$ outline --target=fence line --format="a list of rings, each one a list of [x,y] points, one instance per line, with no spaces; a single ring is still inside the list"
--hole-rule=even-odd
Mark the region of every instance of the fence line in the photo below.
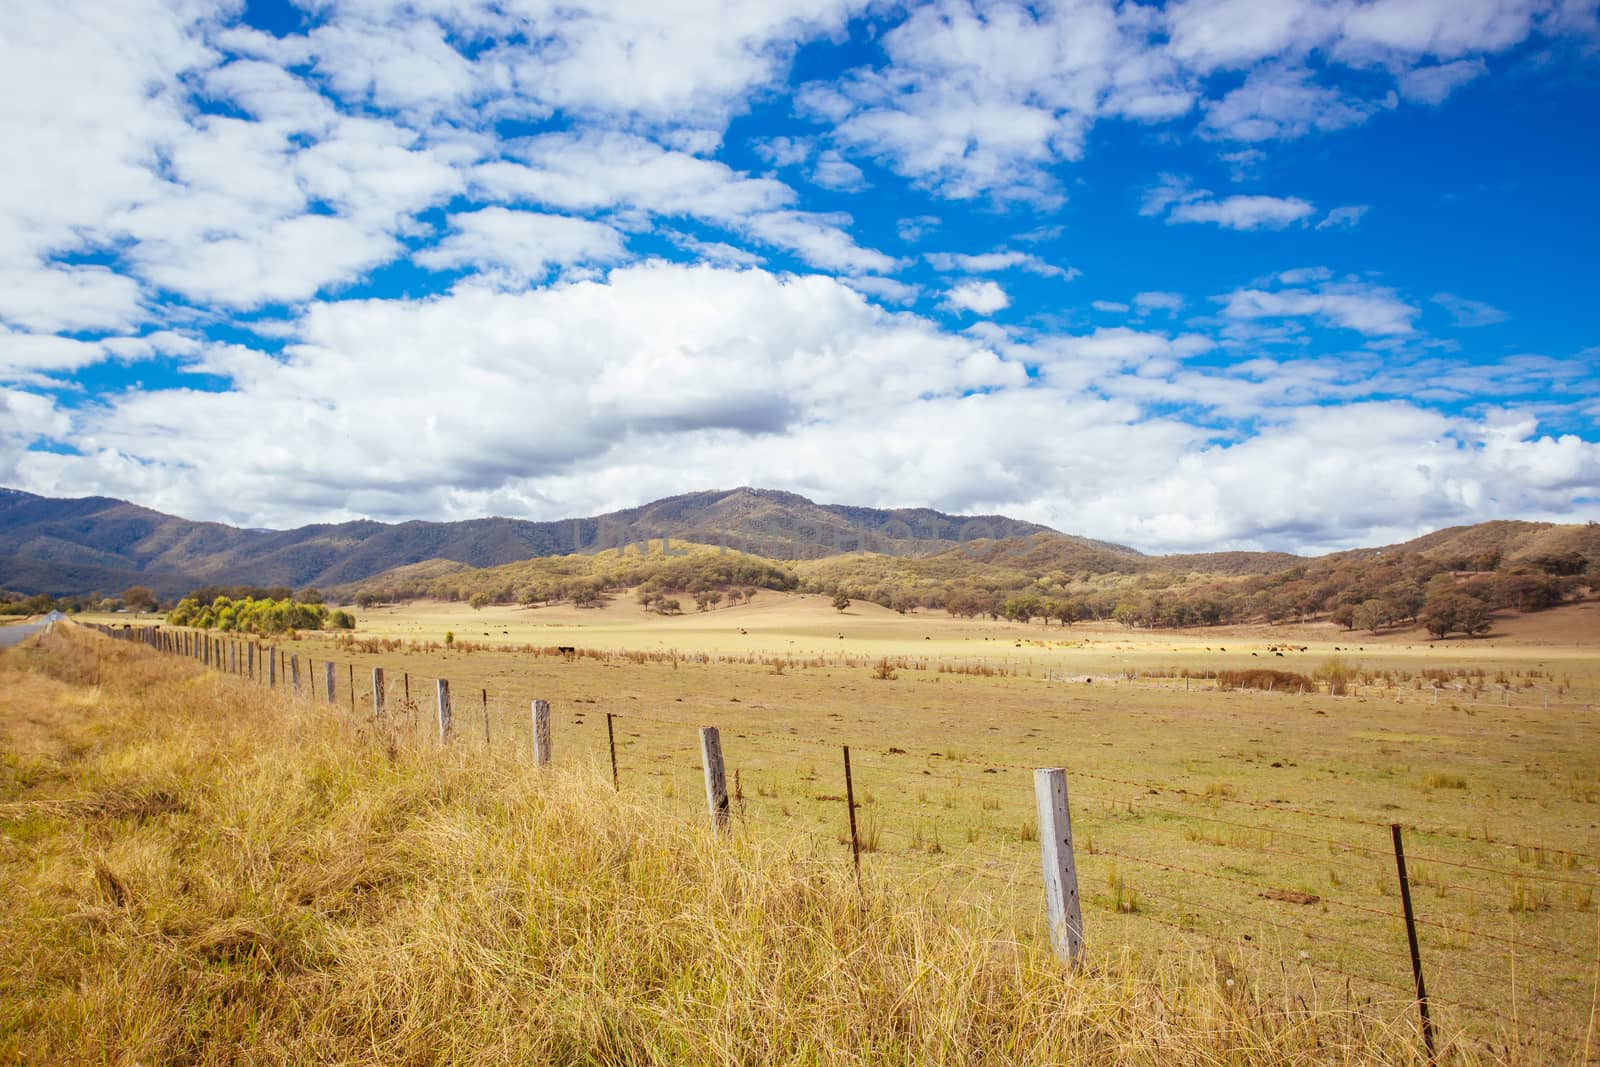
[[[1268,844],[1192,838],[1181,828],[1161,821],[1130,823],[1124,828],[1183,836],[1188,843],[1271,855],[1303,864],[1333,864],[1377,875],[1363,863],[1392,856],[1386,849],[1287,828],[1226,819],[1213,811],[1227,803],[1283,817],[1311,818],[1364,829],[1390,828],[1374,820],[1078,770],[1069,773],[945,753],[916,754],[892,748],[880,756],[856,745],[855,782],[840,774],[837,797],[824,786],[824,772],[795,778],[820,788],[795,794],[795,800],[840,804],[835,833],[791,826],[789,830],[826,848],[837,844],[851,849],[857,863],[878,850],[875,825],[857,830],[856,813],[892,812],[911,817],[914,844],[924,819],[932,824],[932,841],[922,845],[931,854],[943,854],[937,811],[877,793],[918,788],[923,781],[946,783],[998,811],[1006,802],[1025,812],[1021,784],[1004,772],[1030,772],[1037,809],[1030,839],[1026,822],[1019,824],[1017,844],[1037,843],[1047,896],[1050,939],[1061,958],[1076,967],[1085,955],[1085,929],[1077,901],[1083,860],[1095,867],[1102,858],[1249,889],[1257,895],[1302,904],[1269,880],[1195,867],[1086,842],[1075,849],[1068,823],[1067,782],[1082,779],[1141,790],[1123,799],[1072,790],[1090,831],[1103,819],[1146,813],[1225,826],[1266,835]],[[613,779],[618,788],[635,788],[641,778],[702,771],[711,824],[721,830],[751,825],[747,809],[778,797],[748,797],[737,764],[725,761],[721,733],[714,727],[646,713],[605,711]],[[268,642],[184,631],[84,624],[110,637],[141,642],[163,653],[195,659],[201,667],[313,701],[318,699],[315,660],[307,660],[308,686],[303,687],[299,660]],[[1241,912],[1142,886],[1136,891],[1142,899],[1215,915],[1345,949],[1354,947],[1381,959],[1407,959],[1397,943],[1393,948],[1366,935],[1329,935],[1280,918]],[[485,687],[453,708],[448,679],[417,674],[418,684],[435,686],[434,710],[441,744],[470,743],[480,703],[485,747],[492,747],[490,694]],[[1015,851],[991,851],[974,844],[971,827],[966,846],[953,846],[956,859],[928,870],[929,877],[959,873],[1017,890],[1022,860]],[[373,667],[371,692],[359,698],[376,719],[407,720],[414,731],[421,730],[426,712],[410,693],[411,673]],[[1592,961],[1577,953],[1533,939],[1500,936],[1464,923],[1417,916],[1420,926],[1588,966]],[[1600,883],[1534,871],[1512,870],[1433,855],[1412,855],[1412,866],[1436,865],[1509,879],[1540,881],[1594,891]],[[528,706],[529,756],[538,766],[550,763],[554,729],[549,701],[509,702],[496,695],[495,710]],[[1580,1040],[1542,1018],[1537,1025],[1481,1004],[1431,990],[1427,999],[1475,1015],[1499,1018],[1534,1034]],[[764,744],[839,752],[839,742],[741,727],[726,736],[757,748]],[[1551,847],[1492,841],[1447,830],[1416,827],[1412,833],[1458,840],[1476,847],[1514,848],[1593,861],[1594,854]],[[1296,966],[1321,970],[1411,997],[1413,991],[1375,975],[1348,971],[1326,960],[1285,959]],[[1311,900],[1398,925],[1401,913],[1321,894]],[[1278,835],[1328,846],[1329,858],[1270,846]],[[1212,940],[1206,933],[1138,908],[1112,910]],[[323,700],[335,704],[336,667],[331,657],[324,664]],[[1491,983],[1498,979],[1450,960],[1446,978],[1462,975]],[[1173,796],[1197,802],[1211,811],[1180,811],[1157,802]],[[1494,888],[1434,882],[1436,888],[1493,897]],[[600,713],[592,703],[572,709],[574,726]],[[973,857],[1011,868],[1009,874],[970,865]],[[353,662],[348,687],[352,712],[358,703]],[[897,755],[930,766],[893,767]],[[948,772],[950,764],[977,769],[970,774]],[[733,770],[731,792],[725,768]],[[700,730],[698,746],[690,730]]]

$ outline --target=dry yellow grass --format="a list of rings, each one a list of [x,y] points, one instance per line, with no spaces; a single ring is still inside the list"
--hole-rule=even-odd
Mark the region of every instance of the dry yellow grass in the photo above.
[[[995,939],[984,915],[906,882],[871,876],[859,893],[835,857],[818,858],[805,842],[739,833],[725,840],[640,798],[616,795],[590,760],[539,774],[509,750],[447,749],[351,719],[341,710],[268,693],[132,646],[65,631],[0,660],[6,711],[0,727],[0,1061],[23,1063],[329,1063],[820,1064],[1035,1063],[1116,1064],[1417,1063],[1420,1057],[1409,1007],[1362,1005],[1339,990],[1285,997],[1277,977],[1224,956],[1192,954],[1149,967],[1103,952],[1086,973],[1070,974],[1030,943]],[[1455,1063],[1494,1058],[1462,1044]]]

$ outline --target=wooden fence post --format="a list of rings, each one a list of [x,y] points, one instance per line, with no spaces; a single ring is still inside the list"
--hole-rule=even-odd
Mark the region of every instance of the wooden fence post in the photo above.
[[[1403,909],[1418,1005],[1427,1057],[1430,1064],[1435,1061],[1435,1043],[1420,957],[1419,947],[1402,842],[1402,833],[1400,823],[1391,824],[1392,837],[1401,891]]]
[[[489,710],[487,700],[487,692],[485,687],[481,691],[485,744],[487,749],[490,745],[490,733]]]
[[[436,681],[436,691],[437,715],[441,742],[448,742],[452,732],[452,714],[449,685],[448,681],[441,678]]]
[[[248,676],[251,680],[255,680],[256,650],[256,646],[254,642],[249,642],[246,647],[247,670]]]
[[[531,708],[532,722],[533,749],[536,766],[547,766],[551,760],[551,732],[550,703],[544,700],[534,700]]]
[[[375,666],[372,670],[373,718],[381,717],[384,709],[385,686],[384,679],[384,668]]]
[[[726,789],[724,766],[720,743],[719,729],[713,726],[707,726],[700,729],[703,768],[708,806],[713,826],[719,830],[727,830],[729,819],[729,800]]]
[[[1083,926],[1078,891],[1065,770],[1061,768],[1035,770],[1035,786],[1041,859],[1051,942],[1058,958],[1074,967],[1081,966],[1084,954]]]
[[[857,830],[856,809],[853,793],[853,781],[849,745],[842,746],[846,789],[846,797],[854,873],[859,889],[860,881],[860,857],[859,838]]]
[[[620,791],[620,787],[614,730],[614,714],[609,712],[606,715],[607,735],[614,790]]]
[[[331,660],[325,663],[325,685],[327,702],[332,705],[335,701],[335,665]]]
[[[348,678],[348,684],[350,707],[352,715],[356,712],[356,700],[354,682],[354,668],[353,663],[349,665]]]
[[[275,648],[267,650],[268,670],[268,682],[269,688],[275,688],[277,672],[277,657]]]
[[[299,695],[301,686],[298,654],[290,656],[290,671],[292,687],[296,695]]]

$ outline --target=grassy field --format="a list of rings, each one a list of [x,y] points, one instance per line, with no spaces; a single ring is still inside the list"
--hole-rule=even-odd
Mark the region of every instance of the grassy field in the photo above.
[[[989,909],[953,902],[934,885],[870,867],[858,888],[834,850],[742,832],[720,837],[698,821],[664,818],[656,797],[612,790],[606,775],[579,759],[537,773],[515,751],[411,741],[399,720],[352,719],[345,711],[65,627],[0,656],[0,754],[0,1062],[142,1064],[300,1063],[485,1064],[1271,1064],[1420,1063],[1411,1013],[1328,989],[1285,1000],[1287,984],[1240,952],[1171,954],[1154,967],[1108,952],[1075,973],[1026,940],[997,936]],[[1502,1058],[1460,1042],[1448,1021],[1443,1035],[1468,1065]]]
[[[751,605],[663,620],[620,602],[602,611],[421,606],[363,614],[355,640],[308,635],[280,646],[298,657],[339,664],[338,706],[348,708],[350,668],[356,669],[358,717],[370,715],[370,667],[388,669],[390,718],[419,745],[432,737],[432,678],[451,680],[463,752],[526,759],[529,699],[554,702],[558,761],[608,776],[605,712],[615,715],[621,791],[690,826],[704,819],[695,725],[721,727],[741,840],[774,845],[804,840],[826,867],[849,870],[840,744],[851,744],[868,876],[971,912],[978,924],[1037,950],[1041,924],[1030,768],[1068,768],[1088,945],[1098,964],[1162,969],[1196,954],[1277,982],[1280,996],[1344,1000],[1407,1019],[1410,975],[1387,824],[1403,823],[1435,1014],[1478,1056],[1539,1062],[1591,1062],[1600,928],[1594,893],[1600,878],[1600,628],[1593,603],[1502,622],[1488,639],[1429,643],[1414,633],[1375,638],[1313,628],[1176,633],[993,624],[855,606],[841,616],[819,598],[762,593]],[[1350,695],[1214,691],[1209,673],[1263,666],[1311,675],[1337,656],[1352,674]],[[540,651],[560,644],[584,650],[572,660]],[[1420,673],[1445,671],[1439,693]]]

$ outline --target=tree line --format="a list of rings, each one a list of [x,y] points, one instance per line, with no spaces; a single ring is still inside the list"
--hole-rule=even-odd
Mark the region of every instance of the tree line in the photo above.
[[[209,604],[195,597],[183,598],[166,618],[170,625],[261,634],[284,633],[297,630],[353,629],[356,621],[347,611],[330,609],[323,603],[308,603],[287,598],[276,599],[245,597],[237,599],[219,594]]]

